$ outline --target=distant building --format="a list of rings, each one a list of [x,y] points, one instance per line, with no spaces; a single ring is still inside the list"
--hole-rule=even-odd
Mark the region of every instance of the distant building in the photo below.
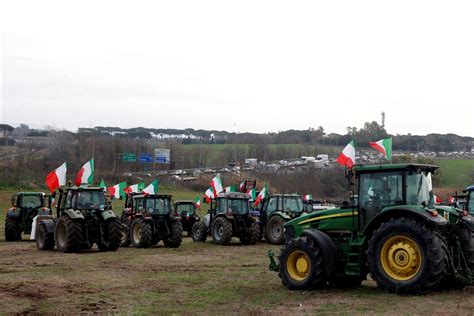
[[[5,124],[0,124],[0,145],[7,145],[10,143],[11,135],[14,129],[12,126]]]

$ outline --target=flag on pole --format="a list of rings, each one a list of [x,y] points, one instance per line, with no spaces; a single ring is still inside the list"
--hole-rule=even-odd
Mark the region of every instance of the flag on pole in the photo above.
[[[110,187],[109,188],[108,186],[107,191],[112,198],[114,199],[125,198],[125,193],[124,189],[126,188],[126,182],[122,182]]]
[[[223,190],[226,192],[237,192],[236,187],[235,185],[232,185],[227,187]]]
[[[216,198],[215,197],[213,188],[209,188],[205,191],[204,196],[206,200],[206,203],[210,203],[212,199]]]
[[[152,183],[142,190],[143,193],[148,194],[157,194],[158,192],[158,179],[155,179]]]
[[[65,161],[63,164],[53,171],[48,174],[45,179],[45,182],[48,187],[52,193],[62,185],[66,185],[66,181],[67,165]]]
[[[201,207],[201,202],[199,197],[198,195],[195,199],[194,203],[196,208],[200,209]]]
[[[101,179],[101,181],[99,185],[99,188],[106,189],[106,185],[104,179]]]
[[[210,184],[214,191],[214,196],[218,196],[216,195],[224,191],[224,189],[220,177],[218,173],[212,180]]]
[[[256,199],[254,203],[254,206],[258,206],[262,201],[264,201],[268,194],[268,185],[266,184],[264,188],[261,190]]]
[[[143,183],[140,183],[132,185],[125,189],[125,192],[130,194],[131,193],[140,193],[145,187],[145,183],[141,182]]]
[[[303,200],[308,201],[313,201],[314,199],[312,195],[313,194],[307,194],[309,195],[304,195],[303,198]]]
[[[391,161],[392,151],[392,138],[387,138],[374,142],[369,142],[370,146],[371,146],[378,151],[383,154],[386,160]]]
[[[75,186],[79,186],[83,184],[91,185],[93,181],[94,171],[94,159],[92,158],[86,163],[85,163],[76,175],[75,180]]]
[[[245,189],[245,180],[241,180],[243,181],[239,184],[239,191],[242,192],[246,192],[244,191]]]
[[[352,168],[355,164],[355,151],[354,140],[353,140],[347,145],[346,145],[341,154],[337,157],[336,161],[341,165],[343,165],[349,168]]]
[[[257,197],[256,190],[255,188],[248,190],[247,193],[248,194],[250,195],[250,200],[248,201],[252,202],[255,201]]]

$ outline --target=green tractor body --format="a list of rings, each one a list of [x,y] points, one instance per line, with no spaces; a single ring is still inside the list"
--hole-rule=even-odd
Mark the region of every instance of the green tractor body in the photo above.
[[[5,223],[5,241],[14,241],[21,240],[21,233],[31,234],[33,220],[36,216],[49,215],[51,212],[51,200],[49,196],[42,192],[20,192],[12,196],[11,200],[12,202],[12,206],[7,213]]]
[[[172,210],[172,196],[160,194],[145,194],[139,193],[137,194],[129,194],[126,199],[125,206],[121,219],[123,230],[122,246],[126,246],[131,245],[138,248],[147,248],[158,243],[159,241],[163,241],[164,245],[172,248],[179,247],[182,241],[182,235],[183,229],[180,215]]]
[[[91,249],[95,243],[101,251],[113,251],[117,250],[120,244],[121,232],[120,222],[108,203],[103,189],[94,187],[77,187],[75,186],[59,191],[56,208],[56,218],[52,215],[38,216],[36,226],[36,245],[39,250],[48,250],[53,249],[55,245],[58,251],[65,252],[75,252],[86,249]]]
[[[358,198],[343,206],[301,216],[285,224],[285,235],[286,243],[281,252],[278,265],[272,260],[272,267],[278,271],[283,284],[291,289],[309,289],[320,288],[330,284],[338,286],[355,286],[365,280],[368,273],[385,291],[401,293],[416,293],[434,288],[440,284],[449,284],[455,286],[461,286],[472,283],[474,268],[474,218],[466,212],[451,210],[449,222],[434,206],[434,197],[431,186],[431,175],[437,168],[436,166],[416,164],[384,165],[357,166],[350,172],[350,178],[353,185],[353,192],[358,192]]]
[[[187,232],[188,236],[191,236],[194,223],[200,220],[200,218],[196,211],[196,205],[194,201],[189,201],[182,200],[174,202],[174,206],[175,212],[180,215],[183,228],[183,230]]]
[[[255,244],[260,238],[260,231],[257,217],[252,216],[250,212],[250,195],[245,193],[231,192],[218,194],[216,199],[212,200],[210,209],[202,221],[198,221],[193,225],[192,234],[193,241],[202,242],[206,240],[208,235],[212,236],[214,244],[222,245],[226,245],[230,244],[232,237],[238,237],[243,245]]]

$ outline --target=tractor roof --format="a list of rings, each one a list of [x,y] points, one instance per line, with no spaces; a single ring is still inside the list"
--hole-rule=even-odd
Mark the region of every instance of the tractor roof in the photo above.
[[[79,186],[72,186],[65,189],[67,190],[88,191],[104,191],[104,189],[99,187],[80,186]]]
[[[463,190],[466,192],[474,191],[474,185],[471,185],[467,187]]]
[[[440,167],[433,165],[423,164],[409,163],[404,164],[394,164],[372,165],[358,165],[354,168],[356,173],[361,173],[382,172],[391,171],[412,170],[418,170],[416,169],[431,171],[437,170]]]
[[[16,194],[21,195],[41,195],[39,194],[45,195],[45,193],[43,192],[19,192]]]
[[[176,204],[193,204],[196,202],[189,200],[179,200],[174,203]]]
[[[224,193],[219,193],[217,196],[217,198],[227,198],[244,199],[250,199],[250,195],[245,193],[233,192],[222,192]]]
[[[271,194],[270,197],[297,197],[301,198],[301,195],[295,194]]]
[[[168,194],[138,194],[133,196],[134,199],[147,198],[167,198],[171,199],[172,197],[172,195]]]

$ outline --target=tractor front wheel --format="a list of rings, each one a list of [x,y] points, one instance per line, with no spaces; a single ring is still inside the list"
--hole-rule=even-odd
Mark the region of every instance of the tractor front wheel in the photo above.
[[[35,239],[36,245],[38,250],[50,250],[54,249],[54,233],[52,232],[48,232],[46,225],[46,224],[39,222],[36,227]]]
[[[122,239],[123,232],[121,223],[118,218],[113,217],[113,218],[108,219],[105,223],[103,227],[102,236],[101,235],[102,242],[98,243],[98,248],[102,251],[116,251],[120,247]]]
[[[325,262],[323,253],[320,247],[309,237],[305,236],[290,240],[282,249],[279,259],[279,277],[281,278],[283,285],[292,290],[306,290],[322,288],[328,284],[328,279],[325,267]]]
[[[177,221],[173,221],[170,226],[170,231],[168,237],[163,240],[165,247],[175,248],[179,247],[182,241],[182,237],[183,229],[181,222]]]
[[[8,241],[17,241],[21,240],[21,229],[17,221],[13,219],[7,215],[6,219],[5,220],[5,240]]]
[[[194,223],[192,227],[192,234],[191,234],[193,242],[205,242],[207,238],[208,234],[206,225],[205,225],[204,221],[198,221]]]
[[[440,282],[446,274],[448,258],[445,250],[446,246],[444,242],[433,229],[427,227],[424,223],[411,218],[393,218],[388,222],[384,223],[374,232],[369,244],[367,255],[371,277],[386,291],[396,293],[419,293],[428,290]]]
[[[131,222],[127,214],[122,214],[121,219],[121,229],[122,227],[121,234],[121,241],[120,246],[122,247],[126,247],[130,246],[131,242],[130,237],[130,226]]]
[[[81,248],[83,232],[82,222],[79,220],[72,220],[69,216],[65,215],[59,217],[56,224],[54,236],[55,241],[58,251],[65,252],[75,252],[80,250]]]
[[[284,243],[284,227],[285,221],[282,217],[278,215],[273,215],[269,220],[267,224],[266,232],[267,234],[266,238],[271,244],[280,245]]]
[[[217,218],[216,218],[212,224],[212,231],[213,243],[220,245],[225,245],[230,244],[232,237],[232,225],[228,219],[222,216]]]
[[[137,218],[132,222],[130,231],[130,235],[132,246],[139,248],[147,248],[151,245],[152,241],[152,228],[150,222],[146,221],[141,218]]]

